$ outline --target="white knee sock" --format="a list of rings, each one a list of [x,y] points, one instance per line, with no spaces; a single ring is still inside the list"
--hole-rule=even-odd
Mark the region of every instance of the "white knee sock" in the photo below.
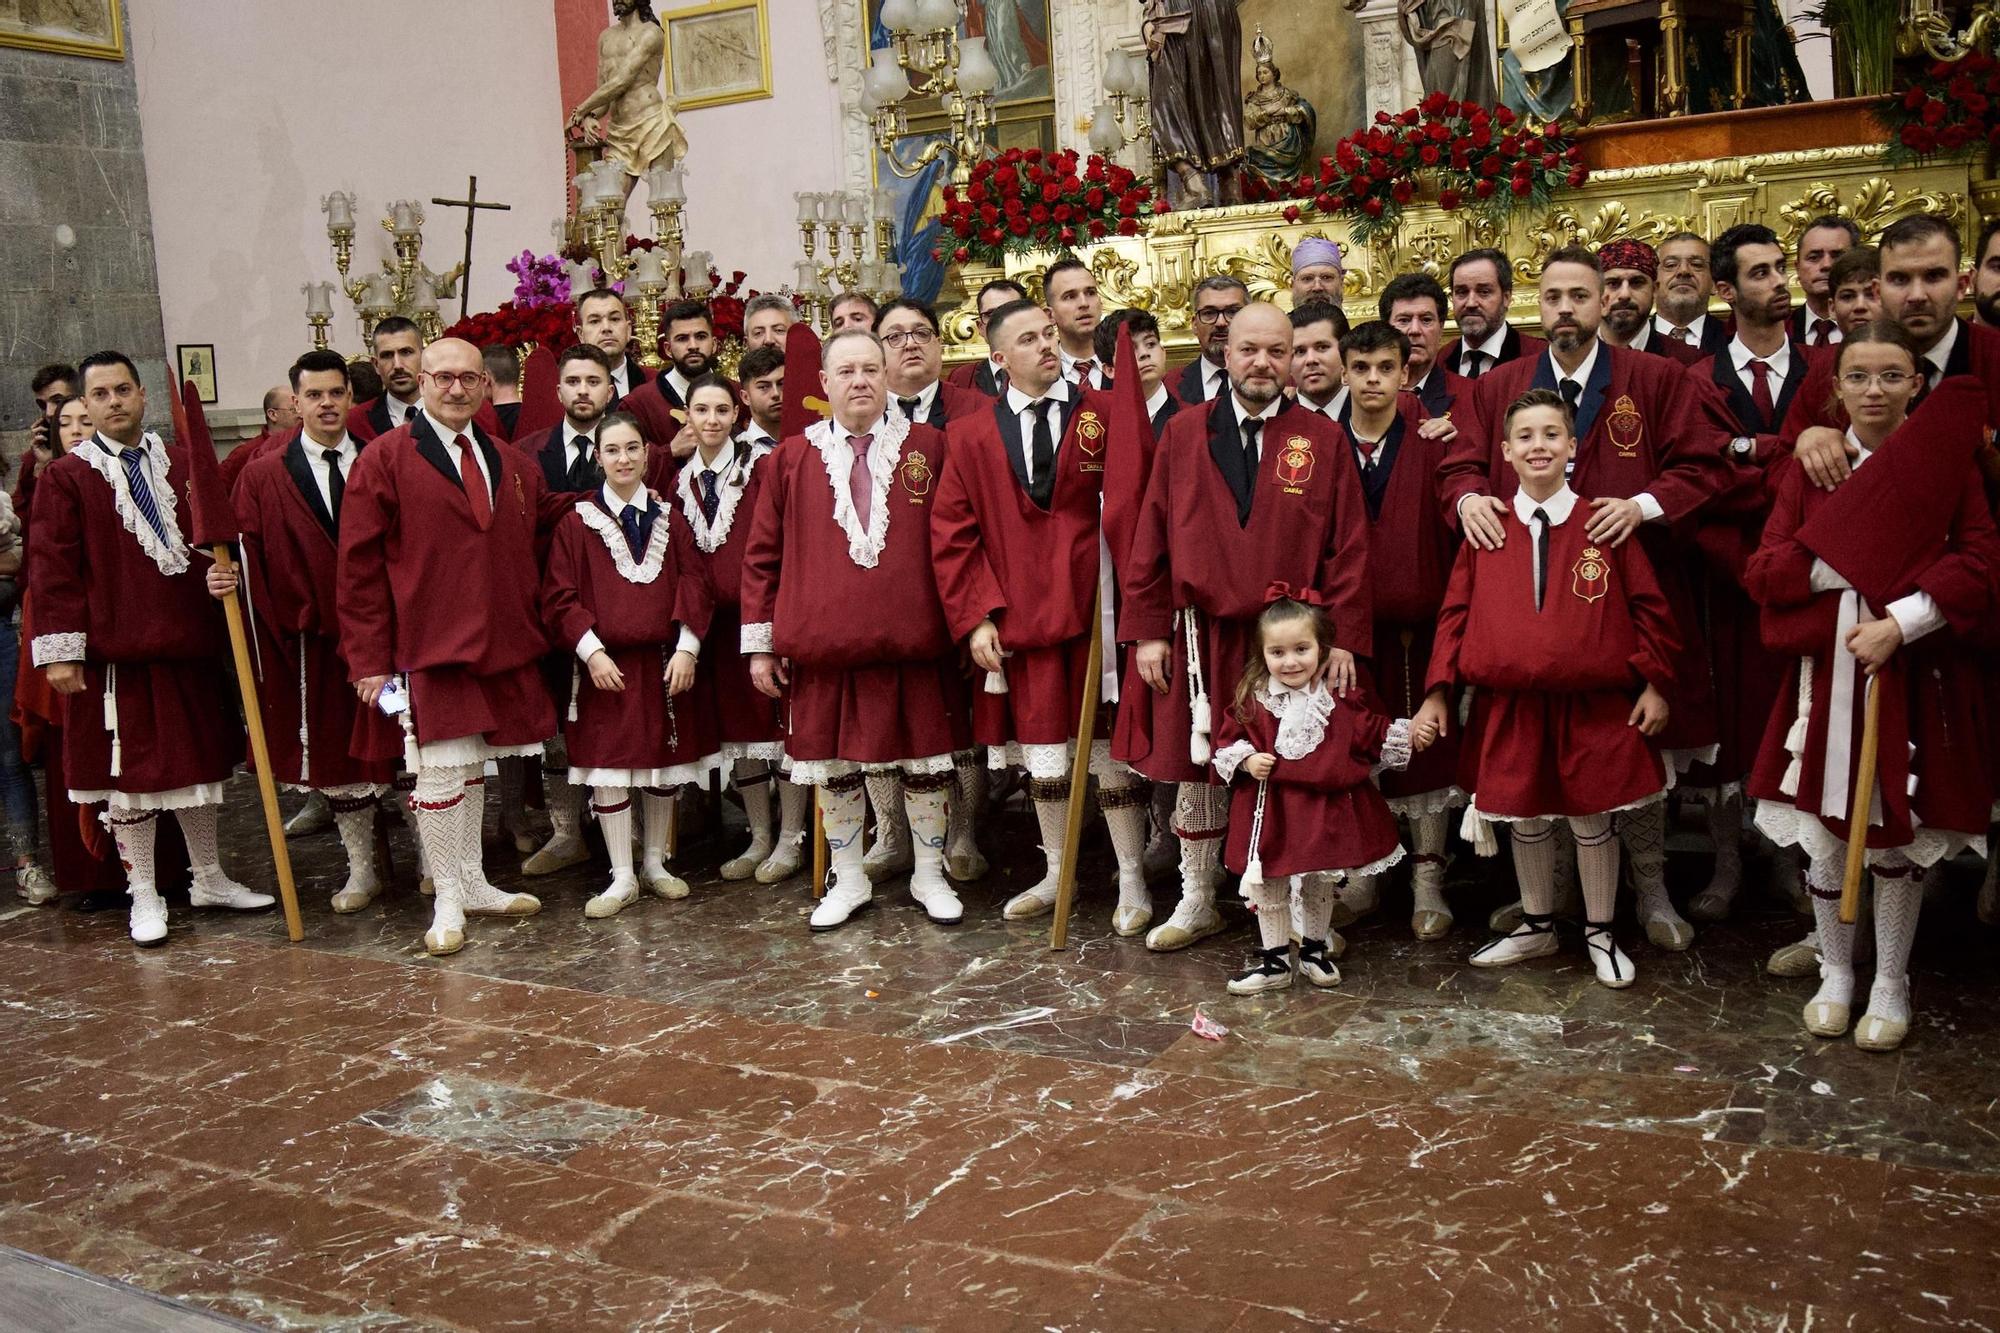
[[[398,774],[391,786],[398,796],[398,804],[417,855],[421,877],[428,879],[432,878],[429,853],[424,841],[416,814],[415,799],[416,778],[410,774]]]
[[[1258,883],[1251,896],[1256,915],[1261,949],[1269,950],[1287,946],[1290,940],[1291,920],[1291,876],[1278,876]]]
[[[329,797],[335,824],[349,862],[349,883],[352,887],[371,889],[379,884],[375,860],[374,820],[376,807],[372,796]]]
[[[1844,855],[1810,864],[1807,874],[1808,886],[1812,898],[1821,959],[1822,984],[1817,998],[1845,1004],[1851,1003],[1854,986],[1853,961],[1854,925],[1839,921],[1839,909],[1844,877]]]
[[[1629,857],[1641,921],[1668,919],[1680,921],[1679,915],[1671,903],[1664,880],[1666,802],[1654,801],[1635,809],[1619,813],[1614,817],[1617,830]]]
[[[1183,898],[1203,898],[1212,905],[1221,870],[1222,842],[1227,820],[1226,790],[1199,783],[1182,783],[1178,788],[1175,812],[1175,830],[1180,841]]]
[[[1052,902],[1064,850],[1067,827],[1067,780],[1031,780],[1030,784],[1045,863],[1045,875],[1036,887],[1037,891],[1046,890],[1046,894]]]
[[[1876,954],[1876,974],[1867,1011],[1880,1018],[1909,1023],[1911,1015],[1908,986],[1908,965],[1923,898],[1922,881],[1914,865],[1904,860],[1900,865],[1886,864],[1876,867],[1874,897]]]
[[[750,845],[742,855],[749,860],[760,861],[769,855],[773,846],[772,805],[772,784],[775,780],[770,764],[760,760],[739,759],[734,762],[732,780],[742,800],[751,837]]]
[[[1331,873],[1315,872],[1300,877],[1299,895],[1301,908],[1300,921],[1304,938],[1326,943],[1331,941],[1333,928],[1331,923],[1335,899],[1335,887]]]
[[[1450,913],[1442,890],[1450,812],[1439,811],[1412,817],[1409,822],[1414,853],[1412,875],[1413,911]]]
[[[1147,815],[1145,790],[1136,777],[1126,773],[1123,779],[1100,780],[1097,797],[1106,822],[1118,870],[1119,900],[1120,906],[1143,906],[1151,904],[1143,867]]]
[[[218,806],[204,804],[178,808],[174,812],[185,841],[192,878],[196,884],[204,884],[221,876],[218,843]]]
[[[478,766],[432,766],[418,774],[412,802],[419,833],[428,855],[436,897],[434,908],[435,924],[462,928],[464,923],[462,890],[464,869],[469,859],[478,857],[481,829],[473,812],[468,780],[479,772]]]
[[[870,771],[865,777],[868,806],[873,810],[876,822],[876,841],[884,846],[899,849],[907,844],[908,826],[902,789],[902,776],[897,770]]]
[[[560,735],[545,743],[543,774],[544,797],[551,823],[552,837],[566,841],[574,841],[580,837],[583,790],[567,780],[567,747]]]
[[[1509,825],[1514,863],[1524,915],[1548,918],[1554,911],[1554,868],[1556,848],[1553,824],[1547,820],[1522,820]]]
[[[944,887],[943,856],[948,827],[951,784],[949,780],[933,783],[925,780],[906,777],[903,784],[903,799],[913,851],[912,888]]]
[[[593,810],[606,845],[614,880],[633,878],[632,789],[620,786],[596,786],[593,790]]]
[[[828,846],[829,868],[834,879],[845,886],[866,883],[862,868],[863,855],[861,841],[865,798],[861,783],[837,789],[831,785],[818,788],[822,825]]]
[[[465,800],[461,808],[464,830],[469,836],[462,851],[461,886],[467,889],[488,884],[483,869],[483,844],[486,779],[481,765],[469,769],[463,785]]]
[[[778,782],[780,811],[779,843],[791,847],[802,841],[809,821],[812,788],[785,780]]]
[[[1614,920],[1619,871],[1620,848],[1608,815],[1569,818],[1569,823],[1575,838],[1578,876],[1585,905],[1586,922],[1607,927]]]
[[[677,795],[673,790],[646,788],[641,791],[643,818],[643,846],[642,869],[655,879],[666,874],[666,859],[669,828]]]
[[[984,802],[988,783],[988,771],[980,764],[977,750],[954,754],[953,790],[948,812],[947,847],[955,854],[976,850],[975,824],[977,815]]]
[[[107,820],[126,872],[129,890],[135,897],[156,891],[155,847],[156,839],[156,812],[136,811],[109,812]]]

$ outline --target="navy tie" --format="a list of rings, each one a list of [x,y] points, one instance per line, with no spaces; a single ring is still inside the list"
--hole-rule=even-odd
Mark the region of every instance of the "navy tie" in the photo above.
[[[120,449],[120,455],[127,478],[132,500],[162,542],[168,542],[167,534],[144,470],[145,450],[139,446]]]
[[[702,493],[700,502],[705,522],[712,524],[716,518],[719,502],[716,483],[717,475],[713,469],[705,469],[701,474]]]
[[[641,533],[641,511],[637,505],[627,505],[623,510],[621,516],[621,525],[634,561],[641,561],[644,557],[644,546]]]
[[[340,454],[338,450],[324,450],[322,456],[328,470],[330,505],[330,515],[337,530],[344,494],[344,478],[340,468]]]

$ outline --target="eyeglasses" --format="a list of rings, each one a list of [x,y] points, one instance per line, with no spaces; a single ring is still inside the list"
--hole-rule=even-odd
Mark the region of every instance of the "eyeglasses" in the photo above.
[[[1229,321],[1241,312],[1244,307],[1241,304],[1227,307],[1198,308],[1194,313],[1194,318],[1197,323],[1211,326],[1219,321]]]
[[[441,389],[449,390],[456,386],[469,389],[475,387],[486,378],[484,370],[462,372],[421,372]]]
[[[1845,372],[1840,377],[1841,386],[1852,392],[1864,392],[1873,384],[1878,384],[1886,390],[1893,392],[1903,388],[1918,379],[1913,374],[1897,370],[1875,373],[1856,371]]]
[[[921,347],[926,346],[935,340],[937,335],[927,327],[919,327],[914,329],[886,334],[880,339],[887,348],[899,350],[909,346]]]

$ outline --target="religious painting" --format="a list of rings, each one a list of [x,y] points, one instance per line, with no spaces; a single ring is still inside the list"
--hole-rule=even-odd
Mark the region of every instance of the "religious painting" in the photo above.
[[[680,111],[772,97],[766,0],[715,0],[711,2],[660,14],[667,39],[666,83]]]
[[[123,61],[125,49],[120,0],[0,0],[0,46],[14,46],[54,53]]]
[[[992,97],[996,106],[1053,99],[1053,80],[1050,58],[1050,0],[961,0],[960,36],[984,36],[988,55],[998,77]],[[884,0],[864,0],[870,51],[890,45],[892,35],[879,18]]]
[[[206,344],[176,345],[176,357],[180,382],[194,382],[202,404],[215,404],[218,400],[214,346]]]

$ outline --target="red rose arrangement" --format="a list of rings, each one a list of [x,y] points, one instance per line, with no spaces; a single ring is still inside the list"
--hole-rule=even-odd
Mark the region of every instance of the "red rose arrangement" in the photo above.
[[[1167,202],[1128,169],[1095,153],[1082,160],[1074,150],[1046,154],[1041,150],[1012,148],[974,164],[964,190],[949,186],[943,190],[942,239],[933,256],[941,261],[1000,263],[1007,254],[1041,249],[1062,251],[1110,237],[1140,235],[1150,217],[1169,211]]]
[[[2000,59],[1975,51],[1953,62],[1929,62],[1900,94],[1888,100],[1875,114],[1889,134],[1889,160],[1900,163],[1989,144],[2000,148]]]
[[[567,304],[525,306],[509,300],[494,311],[470,315],[444,329],[442,336],[460,338],[482,347],[501,344],[527,350],[538,345],[557,355],[577,342],[572,311]]]
[[[1570,128],[1559,121],[1541,127],[1522,120],[1509,108],[1462,103],[1433,92],[1419,105],[1396,114],[1377,112],[1373,123],[1340,140],[1331,156],[1322,158],[1317,174],[1305,173],[1290,187],[1285,217],[1291,222],[1310,212],[1348,215],[1352,235],[1362,242],[1399,227],[1404,209],[1417,199],[1419,174],[1436,182],[1436,203],[1447,212],[1466,207],[1498,222],[1522,204],[1545,209],[1559,185],[1580,186],[1589,177]]]

